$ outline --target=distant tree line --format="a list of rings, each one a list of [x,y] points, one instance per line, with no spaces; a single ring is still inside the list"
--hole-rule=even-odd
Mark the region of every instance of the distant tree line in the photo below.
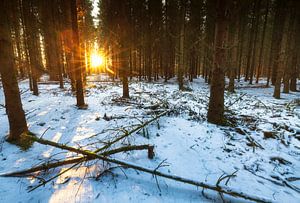
[[[100,0],[99,6],[100,10],[99,43],[103,48],[111,61],[111,65],[114,71],[114,77],[121,75],[126,81],[123,85],[127,85],[127,77],[136,77],[150,81],[163,77],[165,81],[175,76],[178,78],[179,89],[184,90],[186,80],[192,81],[199,76],[204,77],[206,82],[211,83],[211,92],[209,120],[216,123],[223,123],[225,77],[229,78],[228,91],[233,92],[236,78],[239,82],[241,78],[250,84],[257,83],[261,77],[267,78],[266,86],[275,85],[274,98],[280,98],[280,89],[282,81],[284,85],[283,92],[296,91],[297,87],[296,82],[299,77],[300,57],[300,1],[292,0],[197,0]]]
[[[217,13],[216,12],[217,0],[131,0],[100,0],[99,6],[100,10],[99,17],[100,22],[99,31],[99,43],[104,49],[111,60],[116,77],[125,69],[127,75],[131,77],[135,76],[141,79],[156,80],[162,76],[166,81],[176,75],[180,84],[184,81],[181,77],[187,77],[190,81],[199,76],[203,76],[207,82],[211,81],[214,62],[214,56]],[[267,86],[270,82],[275,86],[277,78],[284,78],[284,92],[296,91],[296,79],[299,75],[300,56],[299,52],[300,46],[299,38],[300,34],[300,16],[299,12],[300,2],[296,0],[233,0],[228,2],[229,6],[226,16],[227,25],[226,32],[226,57],[225,74],[231,81],[229,89],[233,90],[233,80],[243,78],[251,84],[255,82],[258,83],[260,77],[267,77]],[[183,83],[178,86],[184,87]]]

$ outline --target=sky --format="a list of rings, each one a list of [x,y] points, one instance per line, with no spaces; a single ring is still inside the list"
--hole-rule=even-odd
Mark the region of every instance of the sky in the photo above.
[[[97,5],[99,1],[100,0],[92,0],[93,4],[93,7],[92,16],[95,18],[97,17],[99,10],[98,5]],[[98,25],[98,20],[97,19],[94,19],[95,24]]]

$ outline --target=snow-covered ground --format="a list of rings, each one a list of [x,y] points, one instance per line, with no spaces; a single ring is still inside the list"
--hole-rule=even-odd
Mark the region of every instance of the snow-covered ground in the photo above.
[[[28,90],[27,81],[21,81],[22,101],[30,130],[46,139],[76,147],[94,150],[102,146],[102,142],[109,140],[127,130],[132,129],[135,125],[152,118],[154,111],[160,112],[169,109],[173,110],[170,114],[159,119],[159,123],[155,122],[112,148],[128,144],[151,144],[155,146],[155,156],[153,160],[148,159],[146,150],[119,154],[112,156],[121,160],[154,169],[165,159],[168,166],[158,169],[163,172],[215,185],[222,174],[231,174],[237,170],[236,177],[230,179],[227,186],[237,191],[265,198],[275,202],[300,202],[300,93],[282,94],[282,99],[277,100],[272,97],[273,88],[261,88],[262,84],[250,86],[245,83],[238,84],[237,93],[225,95],[226,115],[229,125],[225,127],[206,123],[206,117],[209,94],[209,88],[201,78],[189,84],[193,91],[183,92],[177,90],[178,86],[174,81],[153,83],[135,82],[130,83],[131,100],[121,100],[122,88],[119,83],[88,83],[86,100],[88,110],[80,110],[75,107],[75,98],[68,87],[62,90],[56,85],[40,85],[40,97],[33,96]],[[91,161],[78,168],[73,169],[47,184],[29,193],[27,191],[40,183],[40,179],[30,178],[0,178],[0,202],[221,202],[221,196],[215,192],[158,177],[158,184],[153,176],[130,169],[115,168],[96,179],[97,175],[110,166],[102,161]],[[36,143],[29,150],[24,151],[4,141],[4,135],[8,133],[8,123],[4,108],[0,107],[0,174],[28,168],[48,161],[61,160],[74,154]],[[47,180],[68,166],[37,175]],[[236,199],[225,195],[225,200],[233,202],[248,202],[241,199]],[[2,89],[0,87],[0,104],[5,103]],[[222,181],[221,186],[226,184]]]

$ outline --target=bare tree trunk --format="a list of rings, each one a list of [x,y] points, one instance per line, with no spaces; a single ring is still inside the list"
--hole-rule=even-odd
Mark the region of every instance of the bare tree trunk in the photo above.
[[[212,76],[210,92],[209,106],[208,113],[207,117],[209,122],[217,124],[224,124],[224,88],[225,90],[224,68],[226,64],[226,55],[225,57],[226,52],[225,48],[228,24],[227,10],[231,1],[229,0],[217,0],[216,7],[217,19],[216,17],[215,40],[214,66],[212,72]]]
[[[286,2],[283,0],[278,0],[277,5],[278,13],[278,22],[276,22],[279,30],[275,30],[275,33],[277,37],[277,48],[275,54],[273,66],[273,70],[275,73],[273,71],[272,77],[275,83],[274,94],[274,98],[279,99],[280,99],[280,92],[282,79],[284,71],[285,55],[286,55],[285,51],[286,37],[283,32],[285,25],[286,12],[286,8],[285,6]]]
[[[181,3],[181,11],[180,28],[179,46],[179,58],[178,71],[177,75],[178,79],[179,90],[183,90],[184,88],[183,74],[184,70],[184,36],[185,32],[184,32],[185,14],[185,4],[182,0]]]
[[[243,53],[246,48],[243,47],[245,47],[244,45],[246,40],[245,35],[246,37],[246,33],[245,31],[248,23],[247,21],[248,15],[247,13],[249,9],[249,2],[247,1],[239,1],[240,7],[238,14],[239,16],[239,23],[238,38],[238,42],[237,61],[238,59],[237,66],[237,78],[239,83],[241,78],[242,73],[243,59],[244,58]]]
[[[297,69],[297,64],[299,70],[300,62],[300,13],[298,12],[296,18],[297,18],[296,21],[295,35],[295,43],[293,51],[293,55],[291,67],[291,75],[290,90],[293,91],[297,91],[297,77],[299,77],[299,73]],[[296,7],[298,11],[300,9],[300,3],[298,0],[297,2],[297,6]],[[298,65],[297,62],[297,57],[298,59]]]
[[[266,29],[268,20],[269,8],[269,4],[270,0],[267,0],[266,9],[264,19],[264,21],[262,35],[261,42],[260,46],[259,59],[257,70],[256,77],[256,83],[260,82],[259,81],[259,78],[261,73],[262,59],[264,49],[264,45]]]
[[[130,35],[128,30],[130,26],[129,19],[127,11],[127,6],[125,1],[122,1],[119,6],[120,15],[118,21],[119,19],[119,28],[118,32],[120,36],[119,43],[121,44],[120,49],[121,51],[119,56],[120,64],[121,64],[120,71],[120,75],[122,79],[123,89],[123,98],[129,98],[128,74],[129,73],[128,69],[131,67],[129,67],[130,53],[130,42],[129,44],[130,39]]]
[[[252,84],[254,75],[254,72],[256,64],[256,56],[257,38],[258,34],[259,20],[261,0],[257,0],[256,5],[257,3],[255,10],[255,14],[254,19],[255,17],[254,30],[254,39],[253,43],[252,58],[251,66],[250,71],[250,75],[249,84]]]
[[[86,106],[84,100],[84,95],[82,78],[81,61],[80,52],[79,37],[77,19],[77,9],[76,0],[72,0],[70,1],[71,5],[72,27],[73,35],[73,44],[74,42],[73,51],[74,55],[73,56],[73,62],[75,70],[76,89],[76,93],[77,105],[79,108],[83,108]]]
[[[276,62],[277,64],[277,71],[275,83],[274,90],[274,95],[273,93],[274,98],[279,99],[280,99],[280,95],[282,79],[284,72],[285,53],[283,52],[283,48],[282,51],[279,55],[278,61]]]
[[[251,59],[253,59],[253,47],[256,42],[254,41],[255,31],[255,14],[257,6],[257,0],[253,2],[252,14],[251,24],[250,35],[248,45],[247,56],[247,60],[245,74],[245,81],[248,81],[249,79],[250,74],[251,70]]]
[[[30,62],[30,70],[31,70],[33,94],[34,95],[38,96],[39,92],[38,90],[37,79],[38,75],[37,70],[38,65],[39,67],[38,55],[37,50],[38,52],[38,45],[37,40],[39,40],[37,34],[38,36],[38,30],[35,17],[32,1],[28,0],[24,0],[22,3],[23,13],[25,28],[25,32],[28,45],[28,50]]]
[[[5,101],[6,111],[8,116],[10,132],[8,138],[9,141],[19,141],[21,134],[28,131],[24,110],[23,110],[16,76],[14,71],[12,71],[14,67],[14,60],[13,49],[11,41],[10,24],[9,24],[12,14],[9,9],[9,5],[12,1],[0,1],[0,48],[0,70],[4,92],[5,97]]]
[[[237,3],[238,4],[232,4],[231,9],[230,17],[230,21],[228,37],[228,43],[229,47],[231,47],[228,51],[228,59],[229,76],[229,80],[228,91],[230,92],[234,92],[234,82],[238,63],[237,56],[238,58],[237,51],[238,47],[237,43],[237,39],[238,35],[237,30],[238,25],[237,12],[234,11],[237,10],[238,10],[241,5]]]
[[[293,61],[292,48],[294,45],[293,37],[294,33],[293,32],[294,26],[296,22],[295,20],[296,18],[296,12],[294,2],[290,2],[289,8],[289,12],[288,17],[289,15],[288,26],[286,33],[287,37],[286,46],[286,57],[287,55],[286,63],[284,67],[283,84],[283,93],[289,93],[290,87],[291,69]]]
[[[213,67],[213,51],[215,35],[215,11],[216,1],[218,0],[209,0],[211,1],[206,1],[206,11],[207,9],[206,18],[207,16],[206,23],[206,29],[205,33],[206,37],[205,43],[206,41],[206,48],[207,46],[206,54],[204,59],[205,77],[205,81],[208,83],[212,82],[211,81],[211,74]]]
[[[129,94],[128,77],[128,57],[126,49],[125,51],[125,46],[122,46],[121,49],[122,51],[120,55],[121,65],[120,76],[121,74],[123,89],[123,98],[129,98]]]

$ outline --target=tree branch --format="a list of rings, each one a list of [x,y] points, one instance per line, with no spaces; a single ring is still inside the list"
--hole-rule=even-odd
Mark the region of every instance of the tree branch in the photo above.
[[[87,156],[88,158],[95,159],[99,159],[108,162],[120,165],[124,167],[130,168],[133,169],[147,173],[158,176],[173,180],[184,183],[196,186],[215,191],[235,197],[243,198],[249,200],[259,202],[271,202],[270,200],[263,198],[248,195],[242,192],[238,192],[231,189],[227,187],[222,187],[201,182],[189,179],[184,178],[179,176],[172,175],[160,172],[156,170],[146,168],[130,163],[100,155],[97,154],[88,150],[84,150],[78,149],[65,145],[58,143],[53,142],[49,140],[41,139],[31,135],[26,135],[32,140],[44,145],[49,145],[55,147],[73,152]]]

